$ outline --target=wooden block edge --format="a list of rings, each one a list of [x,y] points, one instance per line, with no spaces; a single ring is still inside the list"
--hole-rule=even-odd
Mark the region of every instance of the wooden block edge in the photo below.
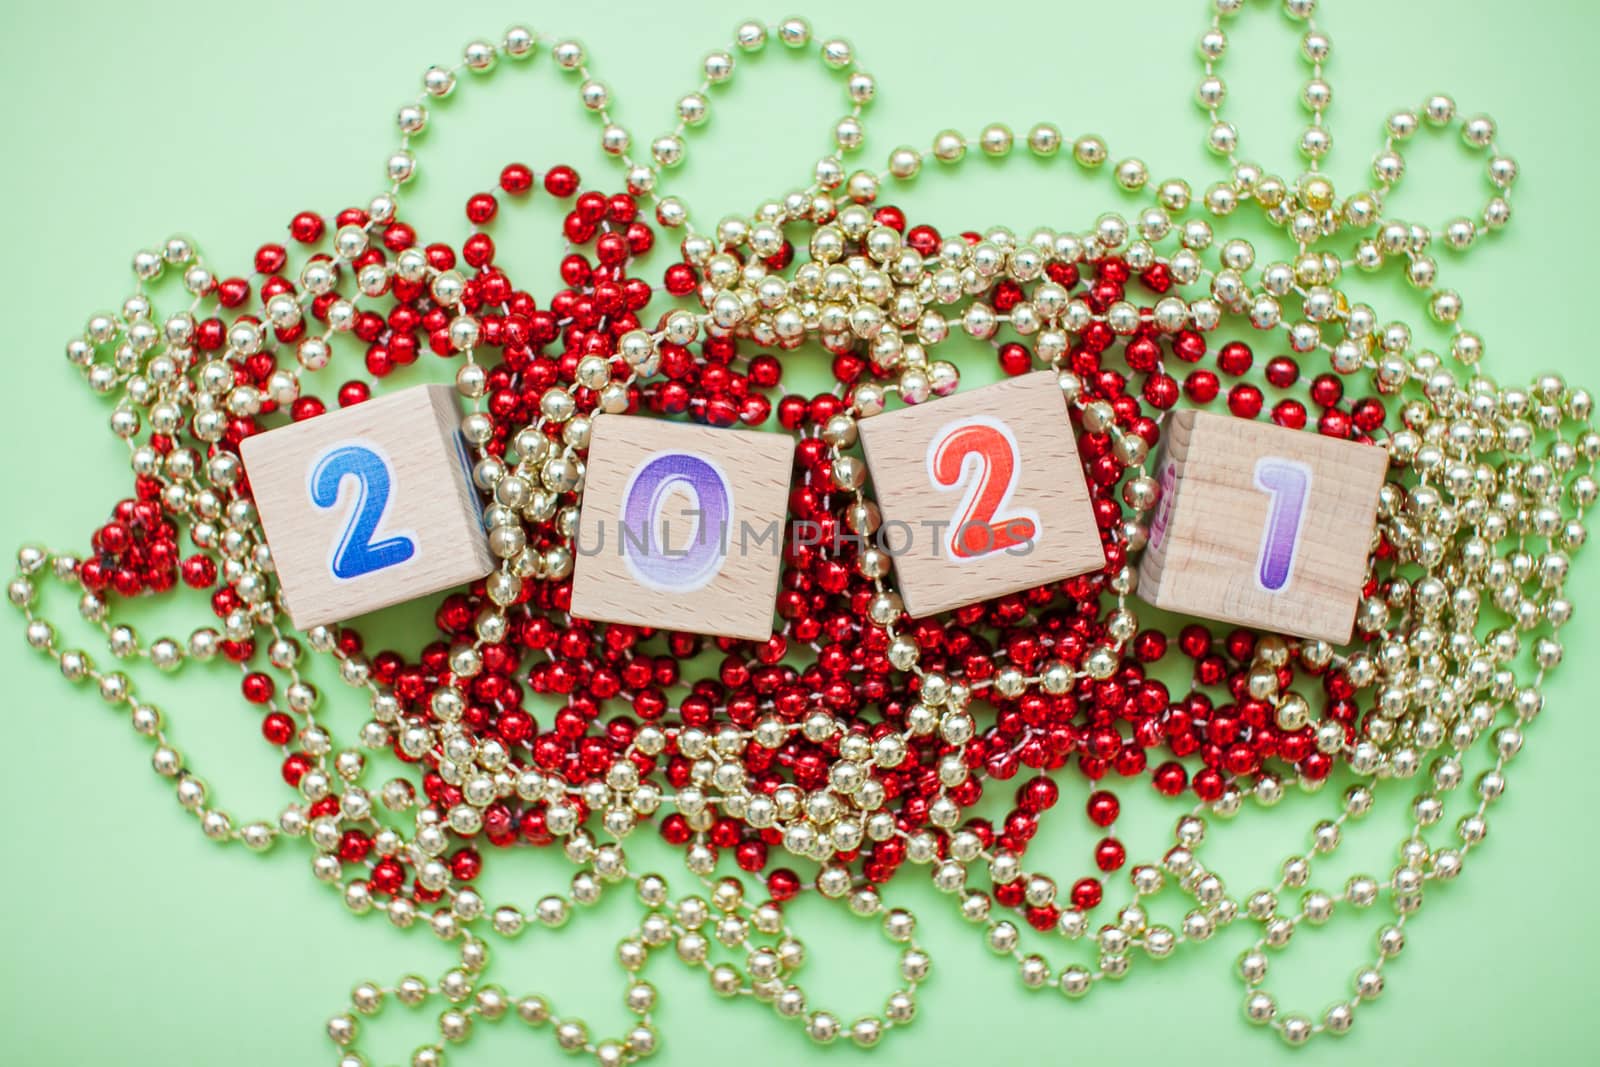
[[[455,388],[441,383],[430,383],[424,387],[436,418],[434,425],[442,433],[441,446],[450,460],[461,460],[448,464],[459,513],[466,518],[473,561],[471,572],[457,584],[463,584],[486,577],[496,569],[498,562],[489,550],[486,531],[482,521],[484,503],[472,484],[469,471],[474,459],[472,451],[460,434],[462,415]]]

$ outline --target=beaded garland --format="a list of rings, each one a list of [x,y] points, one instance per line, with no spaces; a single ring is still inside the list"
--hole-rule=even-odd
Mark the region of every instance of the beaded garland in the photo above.
[[[413,1006],[441,997],[440,1042],[416,1049],[411,1064],[432,1067],[477,1025],[512,1017],[610,1065],[653,1052],[656,988],[638,973],[657,949],[705,972],[717,993],[765,1002],[816,1041],[872,1045],[911,1021],[931,963],[910,913],[889,904],[895,875],[924,870],[1030,989],[1050,985],[1072,998],[1244,920],[1259,932],[1237,964],[1247,1018],[1294,1044],[1346,1030],[1376,996],[1431,883],[1454,879],[1481,841],[1573,609],[1562,589],[1596,491],[1592,397],[1552,376],[1502,388],[1479,371],[1484,341],[1461,324],[1462,297],[1438,283],[1432,230],[1386,217],[1383,202],[1405,171],[1401,148],[1419,130],[1453,128],[1486,159],[1492,194],[1478,217],[1449,220],[1439,232],[1456,252],[1507,223],[1515,163],[1499,151],[1489,118],[1459,118],[1448,96],[1391,115],[1369,188],[1341,198],[1325,175],[1328,39],[1312,20],[1314,0],[1287,0],[1310,71],[1302,175],[1284,179],[1241,159],[1218,68],[1240,0],[1214,0],[1198,97],[1229,176],[1196,196],[1186,181],[1151,182],[1143,163],[1041,123],[1022,138],[1034,156],[1066,155],[1149,201],[1133,218],[1104,214],[1088,230],[943,234],[882,203],[886,185],[967,154],[959,133],[891,153],[885,171],[846,170],[876,86],[841,39],[820,42],[823,64],[845,75],[850,105],[808,187],[701,232],[658,186],[742,52],[814,45],[806,22],[744,23],[640,163],[578,44],[516,29],[424,74],[422,95],[400,109],[388,191],[332,220],[307,211],[289,222],[290,245],[263,244],[248,278],[216,275],[183,238],[134,257],[139,291],[66,347],[96,393],[118,397],[110,427],[130,445],[135,484],[81,557],[24,547],[8,595],[27,617],[26,640],[129,717],[207,838],[265,850],[284,837],[309,842],[314,876],[338,888],[349,911],[429,926],[461,956],[441,978],[361,983],[327,1026],[343,1067],[358,1067],[358,1029],[391,998]],[[433,354],[454,362],[497,572],[438,604],[438,636],[414,655],[368,651],[352,627],[289,631],[236,446],[247,435],[327,408],[305,388],[345,334],[360,342],[374,380]],[[1391,464],[1352,647],[1190,624],[1170,635],[1140,623],[1131,593],[1158,486],[1144,469],[1169,409],[1216,401],[1234,414],[1387,448]],[[1107,560],[1105,570],[926,619],[908,619],[893,588],[856,427],[892,403],[937,403],[961,378],[933,349],[953,332],[991,343],[1006,375],[1052,367],[1069,402]],[[786,544],[776,633],[760,643],[594,623],[567,614],[576,519],[593,419],[641,411],[719,426],[776,424],[796,437],[791,517],[819,523],[820,544]],[[510,165],[465,207],[473,232],[459,245],[425,243],[397,211],[433,97],[542,47],[571,76],[627,175],[624,193],[585,191],[571,168]],[[124,672],[98,667],[35,612],[40,581],[72,586],[115,656],[174,671],[187,660],[234,662],[294,797],[277,818],[240,823],[218,807]],[[603,1038],[538,994],[513,997],[489,980],[489,942],[567,917],[626,885],[645,912],[619,946],[633,1028]],[[847,1022],[794,984],[806,952],[784,912],[801,891],[838,901],[899,944],[898,984],[879,1010]],[[1293,781],[1315,792],[1338,766],[1352,781],[1267,888],[1240,895],[1201,857],[1209,819],[1276,802]],[[1373,958],[1320,1016],[1282,1010],[1264,986],[1270,959],[1305,926],[1381,906]],[[498,266],[489,224],[535,190],[568,203],[561,289],[541,304]],[[1379,790],[1412,790],[1411,824],[1391,870],[1321,889],[1312,875]],[[1027,861],[1044,813],[1058,804],[1068,763],[1091,784],[1092,869],[1065,887]],[[558,846],[578,868],[566,892],[492,907],[474,887],[487,856],[514,845]],[[1343,272],[1396,266],[1452,341],[1443,357],[1341,290]],[[1114,830],[1121,805],[1106,780],[1147,776],[1160,794],[1188,800],[1165,850],[1135,863]],[[113,616],[119,600],[179,586],[206,592],[218,625],[147,642]],[[355,745],[335,741],[301,665],[306,650],[329,657],[370,708]],[[629,868],[623,840],[646,829],[682,850],[690,892]],[[811,341],[830,352],[835,388],[813,397],[784,391],[781,353]],[[1286,259],[1217,230],[1250,205],[1285,237]],[[682,230],[681,255],[658,287],[630,272],[663,230]],[[1082,949],[1057,965],[1027,947],[1027,926]],[[158,313],[153,283],[180,272],[188,306]],[[1017,138],[993,124],[976,139],[984,155],[1009,155]],[[401,772],[370,790],[367,755],[391,751]],[[1185,900],[1181,923],[1158,923],[1147,908],[1158,894]],[[1188,664],[1185,693],[1154,676],[1163,659]],[[699,304],[642,318],[658,291]],[[1009,787],[1010,810],[991,820],[972,808]],[[1490,766],[1469,783],[1464,756],[1482,744]],[[339,385],[341,407],[369,398],[368,381]],[[1453,837],[1433,831],[1459,797]]]

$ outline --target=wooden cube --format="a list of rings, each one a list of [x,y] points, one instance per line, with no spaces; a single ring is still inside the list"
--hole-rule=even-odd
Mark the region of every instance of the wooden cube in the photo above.
[[[1186,410],[1169,417],[1155,472],[1162,491],[1140,567],[1138,596],[1158,608],[1339,644],[1349,641],[1366,572],[1379,494],[1389,464],[1386,449],[1223,415]]]
[[[700,427],[648,417],[605,414],[594,419],[577,533],[571,611],[589,619],[764,641],[772,634],[794,452],[794,439],[781,434]]]
[[[481,503],[470,481],[470,457],[459,430],[460,418],[453,387],[426,384],[243,439],[240,449],[288,609],[296,627],[305,628],[342,620],[484,577],[494,568],[482,521]]]
[[[925,616],[1103,568],[1105,559],[1066,403],[1054,372],[1043,370],[943,399],[861,420],[859,432],[883,524],[875,542],[892,556],[898,590],[910,615]]]

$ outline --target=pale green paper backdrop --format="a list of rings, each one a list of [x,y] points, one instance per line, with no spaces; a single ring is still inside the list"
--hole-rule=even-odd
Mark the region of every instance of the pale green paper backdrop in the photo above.
[[[0,49],[7,86],[0,291],[10,412],[0,425],[3,551],[26,538],[77,549],[131,483],[123,452],[61,348],[90,312],[115,306],[131,289],[130,253],[178,231],[192,235],[223,273],[243,272],[256,242],[280,238],[292,212],[362,203],[378,188],[395,112],[430,62],[453,63],[466,41],[518,21],[583,39],[639,140],[667,127],[675,98],[698,80],[698,60],[748,14],[774,22],[789,11],[737,3],[540,5],[524,3],[240,4],[65,2],[0,4]],[[6,828],[1,1059],[16,1064],[309,1064],[337,1058],[321,1029],[356,980],[443,971],[449,952],[425,932],[352,917],[310,875],[305,847],[292,843],[263,858],[208,844],[148,767],[149,745],[24,647],[19,620],[0,610]],[[1333,41],[1332,171],[1344,190],[1372,157],[1386,111],[1441,89],[1500,120],[1503,146],[1523,164],[1513,228],[1465,259],[1443,252],[1443,267],[1488,343],[1488,370],[1508,382],[1551,367],[1600,387],[1591,338],[1595,253],[1595,7],[1579,0],[1329,0],[1320,16]],[[1592,1062],[1591,1000],[1600,922],[1593,900],[1594,642],[1600,559],[1580,557],[1570,592],[1580,607],[1547,706],[1461,882],[1431,892],[1382,1000],[1361,1010],[1354,1034],[1302,1050],[1298,1062]],[[1043,117],[1147,160],[1156,179],[1180,173],[1202,186],[1220,172],[1202,150],[1194,43],[1206,22],[1203,0],[1086,3],[809,5],[819,33],[847,35],[881,84],[862,158],[879,167],[892,146],[1001,119],[1020,131]],[[1138,958],[1127,982],[1070,1005],[1052,990],[1029,994],[912,871],[888,895],[917,909],[935,965],[916,1023],[864,1062],[1268,1061],[1291,1053],[1243,1022],[1232,964],[1246,930],[1157,966]],[[407,213],[429,239],[461,240],[460,203],[509,161],[571,162],[602,189],[621,184],[566,78],[544,56],[484,83],[472,76],[436,114]],[[803,183],[845,98],[837,78],[773,45],[712,96],[712,122],[671,181],[703,224]],[[1129,205],[1103,176],[1085,182],[1064,160],[968,161],[957,181],[933,167],[894,202],[946,229],[1086,225],[1101,211]],[[231,671],[194,667],[145,689],[171,715],[173,736],[239,819],[271,817],[288,797]],[[798,1029],[752,1003],[725,1004],[673,960],[649,968],[662,993],[662,1064],[851,1061],[854,1049],[812,1050]],[[606,1032],[625,1021],[612,949],[633,908],[619,899],[557,934],[534,933],[497,953],[494,977],[514,992],[539,989]],[[1277,5],[1251,2],[1224,68],[1246,156],[1289,171],[1304,69]],[[846,1016],[880,1008],[894,971],[888,944],[836,913],[807,903],[794,916],[813,953],[802,979],[815,1000]],[[1275,879],[1276,865],[1337,802],[1333,793],[1245,814],[1218,845],[1218,864],[1237,894]],[[1270,981],[1289,1007],[1315,1014],[1347,988],[1379,916],[1306,933]],[[1483,202],[1482,170],[1450,139],[1417,145],[1394,211],[1436,225]],[[543,298],[556,277],[558,215],[549,205],[504,211],[493,232],[516,279]],[[1065,879],[1089,866],[1083,782],[1073,775],[1037,849]],[[1399,787],[1330,872],[1388,870],[1412,788]],[[530,903],[568,877],[563,860],[524,855],[491,859],[490,899]],[[453,1062],[479,1065],[558,1061],[554,1042],[511,1023],[482,1033]],[[1126,785],[1123,834],[1137,862],[1161,847],[1176,808],[1148,802],[1148,785]],[[390,1007],[365,1045],[376,1062],[399,1062],[432,1028],[438,1002],[421,1018]],[[1421,320],[1420,307],[1390,282],[1379,314]],[[427,625],[423,607],[389,617],[386,636]],[[357,715],[347,704],[332,720],[348,736]],[[150,637],[175,613],[143,614]]]

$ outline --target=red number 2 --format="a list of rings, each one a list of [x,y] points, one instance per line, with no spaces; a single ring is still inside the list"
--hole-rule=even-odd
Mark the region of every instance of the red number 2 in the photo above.
[[[1019,479],[1019,456],[1016,441],[1005,423],[985,416],[947,425],[936,434],[928,453],[928,474],[934,487],[943,491],[966,487],[942,546],[956,561],[970,561],[991,553],[1031,544],[1039,534],[1037,514],[1027,509],[1009,509],[1010,499]],[[996,518],[1002,510],[1009,514]]]

